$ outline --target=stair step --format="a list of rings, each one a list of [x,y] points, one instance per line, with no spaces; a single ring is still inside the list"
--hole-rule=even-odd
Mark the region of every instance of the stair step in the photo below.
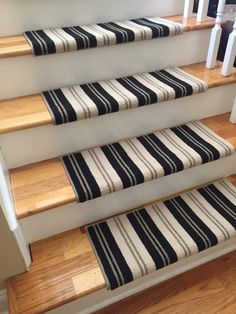
[[[76,201],[77,198],[73,189],[72,185],[69,180],[62,162],[59,158],[56,158],[44,161],[13,169],[10,172],[11,181],[13,194],[15,202],[16,214],[18,218],[22,218],[50,209]],[[203,124],[208,127],[213,131],[226,140],[232,143],[236,148],[236,125],[229,122],[229,114],[225,114],[218,116],[202,120]]]
[[[31,244],[31,249],[33,261],[29,272],[12,277],[7,282],[8,295],[10,308],[10,313],[18,314],[43,313],[49,310],[57,307],[90,294],[105,287],[105,281],[87,235],[79,229],[75,229]],[[236,185],[236,175],[228,178],[235,187]]]
[[[16,36],[4,37],[0,38],[0,58],[6,58],[20,56],[33,55],[33,50],[23,35],[20,35]],[[196,23],[196,18],[195,16],[186,21],[183,21],[183,16],[174,16],[165,18],[171,21],[183,24],[184,28],[184,32],[185,32],[204,29],[208,29],[213,27],[216,20],[212,18],[208,18],[205,22],[201,23]]]
[[[49,111],[41,94],[37,95],[25,96],[12,99],[4,100],[0,101],[0,134],[23,130],[29,128],[41,126],[51,124],[53,124],[52,116]],[[181,69],[197,78],[206,82],[209,88],[217,87],[226,85],[236,83],[236,68],[232,76],[226,77],[222,76],[220,73],[221,62],[218,62],[216,68],[211,70],[206,68],[204,63],[199,63],[186,66],[180,67]]]

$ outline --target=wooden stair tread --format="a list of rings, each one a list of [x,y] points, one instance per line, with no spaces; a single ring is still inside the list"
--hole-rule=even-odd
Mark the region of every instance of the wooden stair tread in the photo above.
[[[43,313],[49,310],[82,297],[100,289],[105,288],[105,282],[103,276],[87,235],[78,228],[60,234],[31,244],[31,249],[33,261],[29,272],[14,276],[7,281],[9,301],[11,308],[11,313],[26,314]],[[236,184],[236,175],[228,177],[235,186]]]
[[[34,127],[52,124],[52,119],[50,114],[43,100],[42,96],[39,94],[37,95],[25,96],[12,99],[4,100],[0,101],[0,134],[2,134]],[[185,66],[181,67],[185,71],[207,82],[209,88],[217,87],[229,84],[236,83],[236,67],[232,75],[233,76],[225,77],[220,74],[221,62],[218,62],[215,69],[208,69],[205,67],[205,63],[199,63]]]
[[[18,218],[23,218],[49,209],[76,201],[76,197],[63,166],[59,158],[56,158],[44,161],[17,168],[10,171],[10,175],[13,194],[15,202],[16,214]],[[236,125],[229,122],[229,114],[222,115],[202,120],[205,125],[209,127],[218,134],[230,142],[236,147]]]
[[[16,35],[18,36],[14,36],[4,37],[0,38],[0,58],[6,58],[20,56],[33,55],[33,51],[31,47],[23,35]],[[178,16],[173,16],[165,18],[176,22],[183,23],[185,32],[203,29],[208,29],[213,27],[216,19],[208,17],[206,21],[201,23],[196,23],[196,17],[194,16],[187,20],[183,20],[183,16],[182,15]]]

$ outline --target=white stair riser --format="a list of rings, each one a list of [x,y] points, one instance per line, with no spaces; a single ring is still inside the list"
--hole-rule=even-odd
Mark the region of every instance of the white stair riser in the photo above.
[[[51,311],[47,312],[49,314],[90,314],[111,304],[120,301],[125,298],[151,287],[174,277],[189,270],[220,257],[230,252],[233,252],[236,248],[236,239],[234,238],[225,242],[224,242],[190,257],[175,263],[158,271],[145,276],[113,291],[107,291],[106,289],[102,289],[83,298],[67,304]]]
[[[146,134],[159,129],[171,127],[195,120],[228,112],[230,112],[234,101],[236,84],[210,89],[206,93],[143,107],[102,116],[90,119],[58,126],[50,125],[7,134],[0,136],[0,142],[8,168],[12,168],[76,151],[115,142],[123,139]]]
[[[63,53],[37,57],[30,56],[2,59],[0,61],[0,99],[3,99],[36,93],[46,90],[65,86],[73,84],[79,84],[125,76],[136,73],[146,72],[165,68],[170,66],[190,64],[204,61],[206,58],[210,36],[210,30],[202,30],[185,33],[180,36],[170,37],[116,45],[114,46],[88,49],[67,53]]]
[[[81,204],[73,203],[50,210],[21,220],[22,228],[25,236],[28,242],[33,242],[64,231],[68,230],[103,219],[110,216],[118,214],[154,201],[183,191],[209,182],[219,178],[231,175],[236,173],[236,152],[232,156],[213,162],[190,169],[171,175],[167,176],[130,188],[101,197]]]
[[[22,1],[14,0],[0,0],[0,36],[14,35],[22,33],[27,30],[39,29],[53,27],[67,26],[89,24],[108,21],[113,21],[125,19],[136,18],[146,16],[163,16],[178,15],[183,13],[184,4],[184,0],[172,1],[174,0],[146,0],[145,3],[141,0],[101,0],[97,1],[91,0],[56,0],[44,0],[38,1],[26,0]]]

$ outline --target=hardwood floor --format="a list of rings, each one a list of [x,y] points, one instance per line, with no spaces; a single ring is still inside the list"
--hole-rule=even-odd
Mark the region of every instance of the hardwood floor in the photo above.
[[[236,314],[236,251],[213,261],[178,276],[164,283],[151,288],[134,296],[128,298],[99,311],[93,314],[183,314]]]

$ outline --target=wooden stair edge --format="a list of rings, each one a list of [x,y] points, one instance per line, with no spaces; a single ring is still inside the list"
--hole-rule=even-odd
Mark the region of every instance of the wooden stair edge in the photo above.
[[[0,37],[0,59],[3,58],[7,58],[25,56],[33,56],[33,52],[32,48],[26,39],[23,34],[19,35],[9,36],[4,37]],[[196,17],[195,15],[187,20],[184,20],[182,15],[177,15],[179,16],[175,16],[165,17],[165,18],[175,22],[182,23],[184,27],[184,32],[187,32],[197,30],[208,29],[213,27],[215,23],[215,19],[213,18],[208,17],[207,20],[201,23],[196,23]]]
[[[40,126],[53,124],[52,118],[42,96],[39,94],[35,94],[37,95],[23,96],[6,100],[0,100],[0,134],[4,134],[12,132],[19,131]],[[236,68],[231,76],[225,77],[220,74],[222,63],[218,61],[215,69],[207,69],[204,62],[189,65],[181,66],[180,68],[192,75],[204,81],[208,84],[208,88],[218,87],[230,84],[236,83]]]
[[[37,241],[31,244],[31,248],[33,261],[29,271],[9,278],[6,282],[7,286],[10,314],[22,314],[43,313],[63,305],[81,298],[106,287],[103,275],[88,236],[80,228],[77,228]],[[236,186],[236,174],[227,178]],[[179,193],[168,197],[170,198],[187,191],[183,191]],[[69,290],[64,295],[65,288]],[[60,288],[63,280],[64,287]],[[151,203],[166,199],[164,198]],[[34,298],[31,297],[33,292]]]
[[[15,203],[16,214],[19,219],[27,217],[47,210],[71,203],[76,201],[76,197],[74,191],[67,174],[61,161],[59,158],[54,158],[10,170],[10,175],[13,195]],[[201,120],[204,124],[214,131],[219,135],[230,142],[236,149],[236,125],[229,122],[229,113]]]

